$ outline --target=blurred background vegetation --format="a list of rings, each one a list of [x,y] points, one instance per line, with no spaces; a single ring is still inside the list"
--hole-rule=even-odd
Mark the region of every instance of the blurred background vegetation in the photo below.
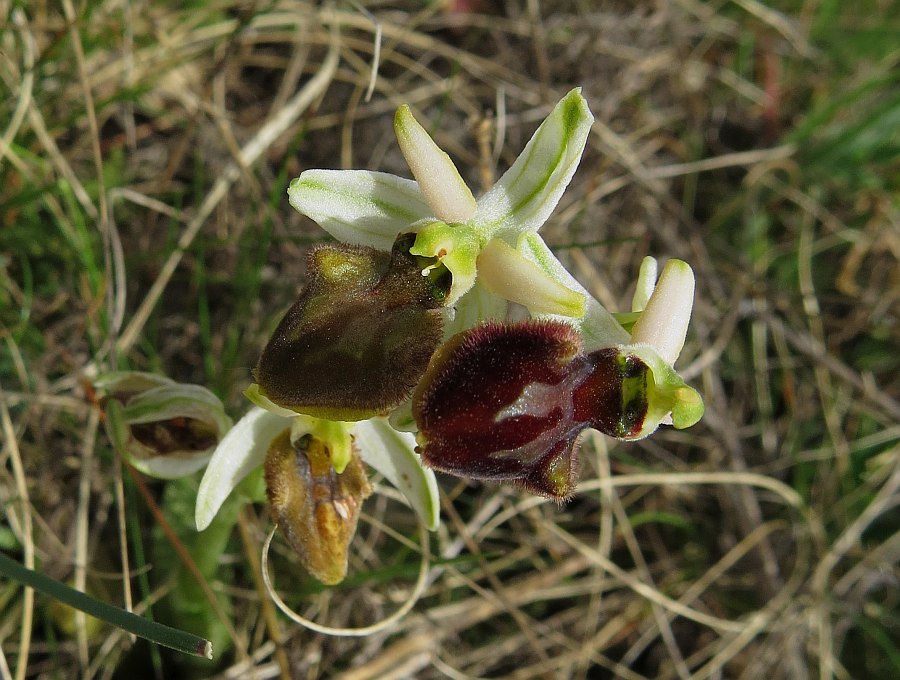
[[[900,439],[900,3],[890,0],[725,1],[451,0],[319,4],[297,0],[158,2],[0,0],[0,493],[4,511],[0,550],[120,606],[128,583],[136,611],[224,641],[214,662],[190,661],[79,617],[7,581],[0,585],[0,670],[5,678],[226,678],[883,678],[899,676]],[[598,121],[573,184],[542,233],[576,275],[608,308],[626,309],[641,256],[680,257],[693,265],[698,279],[696,312],[679,370],[706,397],[707,415],[697,427],[629,444],[585,436],[581,492],[561,508],[513,489],[444,478],[444,525],[431,543],[436,565],[425,597],[398,627],[372,638],[329,638],[277,616],[261,588],[257,558],[270,521],[263,504],[245,509],[224,546],[205,553],[206,589],[187,577],[166,524],[195,555],[205,550],[191,530],[195,479],[170,484],[138,477],[123,467],[107,442],[89,384],[98,372],[112,368],[156,371],[215,390],[235,418],[248,408],[241,395],[265,339],[304,282],[305,252],[327,236],[287,206],[286,184],[306,168],[370,168],[408,175],[392,135],[392,114],[408,102],[473,185],[484,188],[505,170],[560,95],[580,85]],[[368,502],[345,584],[325,590],[309,579],[276,539],[271,565],[277,588],[295,609],[328,625],[365,625],[394,611],[410,592],[420,557],[385,531],[385,525],[415,537],[415,524],[405,507],[379,496]],[[378,27],[382,36],[374,94],[367,98]]]

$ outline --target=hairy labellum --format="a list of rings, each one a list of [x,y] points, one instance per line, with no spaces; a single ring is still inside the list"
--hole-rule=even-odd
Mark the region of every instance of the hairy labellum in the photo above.
[[[621,439],[640,431],[647,408],[646,393],[647,367],[640,359],[617,348],[605,348],[585,355],[577,331],[566,323],[550,321],[529,321],[510,325],[488,323],[452,337],[434,356],[413,400],[413,412],[419,431],[419,445],[424,462],[435,469],[474,479],[514,481],[534,493],[563,500],[574,491],[577,473],[576,440],[582,430],[591,427]]]
[[[450,286],[449,276],[423,276],[421,261],[409,253],[415,235],[400,235],[390,254],[370,248],[340,244],[319,247],[311,252],[309,262],[309,282],[267,343],[254,373],[262,394],[279,406],[320,418],[348,421],[383,415],[409,397],[442,336],[442,305]]]
[[[308,572],[325,585],[332,585],[342,582],[347,572],[349,543],[355,534],[362,502],[372,491],[362,462],[355,452],[346,468],[339,475],[334,469],[327,443],[308,435],[293,443],[288,429],[272,441],[266,457],[265,468],[266,487],[271,509],[285,537]]]

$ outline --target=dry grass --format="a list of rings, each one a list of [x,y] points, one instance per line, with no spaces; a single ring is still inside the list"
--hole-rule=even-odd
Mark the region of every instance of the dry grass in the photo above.
[[[160,677],[435,678],[739,678],[872,677],[898,670],[897,618],[900,383],[897,357],[900,230],[896,160],[841,146],[854,125],[880,105],[896,56],[862,54],[855,65],[840,64],[813,39],[831,6],[811,3],[783,15],[753,0],[719,2],[365,2],[383,31],[375,94],[366,101],[375,45],[373,20],[348,3],[322,8],[308,1],[125,4],[106,0],[77,7],[65,0],[60,9],[39,1],[24,9],[1,2],[0,75],[8,93],[0,112],[0,397],[4,550],[112,601],[123,602],[122,534],[128,533],[136,609],[165,598],[172,586],[147,506],[111,453],[85,385],[98,370],[129,366],[211,386],[237,416],[258,349],[303,282],[305,250],[323,234],[286,205],[285,184],[307,167],[362,167],[407,174],[391,132],[393,110],[406,101],[432,128],[473,186],[486,186],[509,165],[556,99],[580,84],[597,119],[580,171],[542,234],[604,305],[624,309],[642,255],[683,258],[698,273],[698,307],[680,369],[705,396],[708,415],[690,432],[665,431],[637,445],[586,437],[580,494],[563,508],[509,489],[444,478],[444,524],[431,545],[435,561],[425,599],[392,631],[365,639],[324,637],[277,619],[260,593],[256,560],[268,523],[262,506],[244,514],[212,588],[229,596],[235,647],[213,668],[157,656],[117,631],[95,634],[79,616],[68,633],[58,626],[67,617],[8,582],[0,592],[0,678]],[[414,582],[418,556],[390,537],[384,525],[414,536],[415,524],[399,505],[381,498],[369,503],[346,587],[323,591],[310,585],[282,548],[273,548],[278,587],[300,612],[329,625],[365,625],[397,608]],[[864,19],[847,27],[838,11],[833,31],[869,30]],[[895,4],[873,1],[871,11],[893,17]],[[895,126],[878,144],[897,149]],[[165,505],[161,483],[150,494]],[[138,585],[150,569],[150,592]]]

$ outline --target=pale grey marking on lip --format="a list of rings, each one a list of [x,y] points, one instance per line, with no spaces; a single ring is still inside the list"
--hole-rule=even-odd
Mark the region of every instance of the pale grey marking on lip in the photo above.
[[[498,412],[494,418],[495,423],[499,423],[507,418],[528,415],[541,418],[547,416],[558,405],[560,386],[537,382],[532,382],[525,386],[517,399]]]
[[[498,424],[507,418],[521,416],[547,417],[555,410],[561,410],[561,417],[550,430],[540,433],[535,439],[520,447],[493,451],[488,454],[491,459],[518,459],[523,465],[531,464],[547,451],[549,446],[571,435],[573,431],[584,429],[584,423],[574,423],[574,406],[572,398],[575,387],[583,382],[591,371],[589,363],[576,359],[571,371],[560,383],[554,384],[534,382],[527,385],[516,400],[499,411],[493,422]]]

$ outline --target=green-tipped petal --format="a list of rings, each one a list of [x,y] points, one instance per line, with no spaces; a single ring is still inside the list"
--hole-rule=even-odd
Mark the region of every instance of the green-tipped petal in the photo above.
[[[200,532],[209,526],[219,509],[235,487],[256,468],[263,464],[269,445],[275,437],[290,428],[290,421],[263,409],[255,407],[239,420],[218,445],[210,460],[200,484],[197,496],[195,515],[196,527]]]
[[[583,294],[586,301],[586,305],[583,317],[578,320],[578,326],[582,333],[585,351],[590,351],[603,347],[630,342],[630,336],[612,314],[587,292],[584,288],[563,266],[538,234],[528,233],[521,236],[517,245],[518,251],[565,287]],[[558,315],[550,315],[561,320],[571,322],[571,319]]]
[[[467,222],[475,212],[476,203],[470,190],[463,180],[449,156],[438,146],[414,117],[408,105],[402,105],[396,112],[394,126],[399,145],[404,156],[434,217],[445,222]]]
[[[432,211],[425,202],[416,182],[385,173],[357,170],[307,170],[291,182],[288,191],[289,203],[297,210],[315,221],[337,240],[352,244],[369,246],[381,250],[390,250],[396,236],[410,224],[430,215]]]
[[[694,292],[694,277],[691,267],[681,260],[672,259],[667,262],[656,286],[643,312],[632,328],[632,342],[636,344],[645,343],[651,345],[668,364],[673,365],[683,347],[691,315]]]
[[[587,296],[567,287],[533,261],[527,258],[501,239],[493,239],[483,249],[478,258],[478,280],[487,290],[508,300],[525,306],[532,315],[549,314],[580,318],[584,316]]]
[[[513,165],[489,191],[479,199],[475,215],[471,223],[491,235],[507,231],[518,233],[537,231],[551,214],[572,177],[580,160],[593,121],[593,117],[578,87],[569,92],[557,105],[541,125]]]
[[[411,433],[395,431],[384,419],[375,418],[357,423],[352,427],[357,447],[364,461],[387,478],[408,500],[412,507],[430,530],[435,530],[439,524],[439,495],[434,473],[429,469],[423,467],[419,458],[414,452],[415,438]]]

